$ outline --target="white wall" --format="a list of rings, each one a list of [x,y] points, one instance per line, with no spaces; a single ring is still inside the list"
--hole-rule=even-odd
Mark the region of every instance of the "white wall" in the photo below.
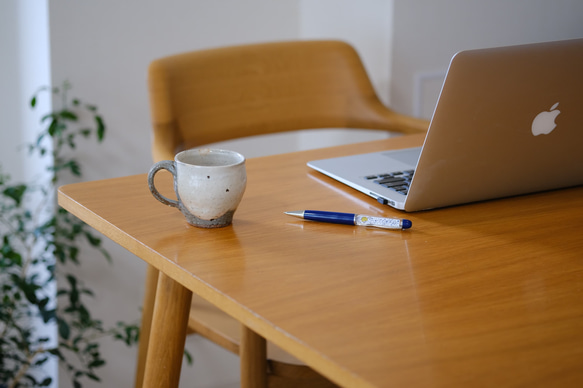
[[[379,96],[384,103],[388,105],[389,99],[390,58],[392,38],[392,16],[393,0],[364,0],[359,1],[349,0],[300,0],[299,37],[303,39],[338,39],[346,41],[355,47],[363,59],[364,65]]]
[[[442,76],[448,67],[451,57],[459,50],[583,37],[583,2],[579,0],[434,0],[395,0],[391,84],[391,102],[394,108],[401,112],[408,114],[419,113],[422,117],[430,118],[443,80]],[[421,83],[420,99],[415,98],[415,79],[428,75],[427,81]],[[437,74],[437,78],[431,78],[432,74]]]

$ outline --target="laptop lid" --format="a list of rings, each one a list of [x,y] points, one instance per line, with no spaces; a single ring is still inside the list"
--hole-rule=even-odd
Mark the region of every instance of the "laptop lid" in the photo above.
[[[352,156],[335,160],[309,162],[309,166],[396,208],[412,211],[435,208],[572,186],[583,184],[583,96],[583,39],[464,51],[460,52],[453,57],[425,140],[407,196],[394,194],[370,185],[366,177],[396,167],[391,165],[403,151],[396,152],[395,157],[389,152]]]

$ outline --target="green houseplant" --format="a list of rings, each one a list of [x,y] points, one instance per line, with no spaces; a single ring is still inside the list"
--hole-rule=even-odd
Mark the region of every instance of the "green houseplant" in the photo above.
[[[50,160],[47,166],[48,179],[27,183],[11,183],[9,177],[0,171],[0,388],[49,386],[53,381],[52,376],[43,376],[42,367],[50,357],[57,357],[61,366],[68,372],[75,388],[87,379],[99,381],[96,370],[106,364],[100,353],[98,338],[109,335],[132,346],[138,339],[138,326],[121,323],[112,328],[105,328],[101,321],[92,316],[83,300],[94,295],[76,276],[66,271],[68,265],[80,265],[81,246],[89,246],[101,252],[107,261],[111,260],[100,239],[87,225],[56,205],[55,189],[65,175],[81,176],[81,166],[73,155],[78,142],[87,139],[103,140],[106,128],[104,121],[96,106],[69,97],[70,84],[66,82],[59,88],[42,87],[32,98],[30,104],[33,109],[42,93],[50,93],[57,108],[42,117],[41,122],[43,129],[33,143],[28,146],[28,152]],[[54,325],[58,334],[56,340],[39,334],[39,325]]]

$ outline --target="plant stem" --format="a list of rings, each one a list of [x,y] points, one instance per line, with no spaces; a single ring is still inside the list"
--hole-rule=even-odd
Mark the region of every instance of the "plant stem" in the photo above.
[[[27,354],[27,362],[23,364],[18,372],[15,376],[13,381],[8,385],[8,388],[14,388],[29,369],[32,363],[32,360],[39,354],[44,352],[45,351],[43,347],[41,346],[31,354]]]

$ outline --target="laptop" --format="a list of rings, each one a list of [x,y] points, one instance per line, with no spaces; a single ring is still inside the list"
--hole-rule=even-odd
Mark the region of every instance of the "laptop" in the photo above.
[[[422,147],[364,154],[310,161],[308,166],[359,191],[395,208],[407,211],[417,211],[574,186],[583,184],[583,39],[461,51],[452,58],[424,143]]]

